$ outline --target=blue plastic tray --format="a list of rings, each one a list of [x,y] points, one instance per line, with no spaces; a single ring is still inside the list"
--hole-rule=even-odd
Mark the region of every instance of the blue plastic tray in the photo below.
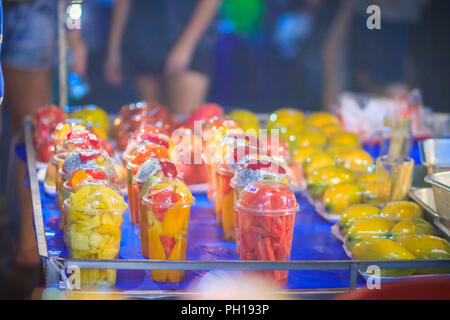
[[[348,260],[341,244],[331,232],[331,225],[317,214],[304,196],[298,195],[300,210],[297,214],[291,256],[291,260]],[[235,252],[235,244],[223,241],[222,236],[222,228],[217,226],[212,206],[204,194],[196,195],[196,203],[191,212],[188,234],[187,260],[239,260]],[[121,290],[181,290],[188,289],[193,280],[201,278],[207,271],[185,271],[185,280],[174,284],[159,283],[151,280],[149,271],[135,270],[118,270],[117,277],[116,289]],[[320,289],[349,288],[350,272],[342,271],[290,271],[288,284],[282,288],[286,289]],[[51,257],[67,257],[67,249],[64,245],[63,235],[59,230],[59,216],[56,198],[51,198],[44,194],[41,183],[41,196],[49,253]],[[121,248],[119,254],[119,259],[144,259],[141,255],[140,243],[135,234],[135,227],[129,223],[129,215],[126,211],[123,228]],[[362,277],[358,277],[358,286],[363,286],[365,282]]]

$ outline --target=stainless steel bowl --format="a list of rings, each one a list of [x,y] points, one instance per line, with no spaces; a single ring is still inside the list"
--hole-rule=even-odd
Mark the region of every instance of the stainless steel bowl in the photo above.
[[[419,145],[421,162],[427,167],[427,171],[429,175],[439,172],[450,171],[450,138],[440,138],[438,139],[428,139],[419,141]]]
[[[443,218],[450,221],[450,171],[445,172],[441,172],[432,174],[426,176],[424,180],[432,185],[435,202],[437,213]]]

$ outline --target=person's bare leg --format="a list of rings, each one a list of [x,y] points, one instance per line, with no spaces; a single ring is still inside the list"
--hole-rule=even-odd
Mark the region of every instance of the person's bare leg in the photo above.
[[[204,74],[192,71],[187,71],[172,77],[166,80],[166,84],[168,97],[171,108],[174,113],[185,115],[193,111],[198,107],[205,102],[210,82],[208,76]]]
[[[16,67],[4,66],[5,86],[6,91],[5,98],[5,102],[11,118],[11,132],[14,137],[22,128],[24,117],[29,114],[33,114],[38,108],[51,103],[51,70],[40,70],[32,71]],[[20,204],[20,239],[16,261],[19,265],[34,265],[40,263],[40,257],[38,252],[35,233],[33,227],[33,214],[30,189],[23,184],[26,177],[26,164],[18,160],[16,167],[16,183]]]
[[[138,76],[136,80],[138,92],[139,92],[140,96],[143,100],[157,102],[162,103],[161,85],[159,79],[155,77],[147,75],[143,76]]]

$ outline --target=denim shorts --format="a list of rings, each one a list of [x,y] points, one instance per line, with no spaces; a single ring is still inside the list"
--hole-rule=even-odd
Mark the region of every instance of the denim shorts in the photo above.
[[[54,66],[56,61],[57,21],[57,1],[51,0],[35,0],[35,1],[18,4],[4,6],[4,33],[2,53],[2,60],[5,65],[25,68],[30,69],[48,69]]]

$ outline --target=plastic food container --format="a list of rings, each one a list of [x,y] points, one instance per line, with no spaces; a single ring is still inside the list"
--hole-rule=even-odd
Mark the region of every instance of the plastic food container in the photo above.
[[[215,148],[212,160],[215,173],[216,209],[216,214],[217,224],[224,227],[224,236],[226,241],[235,241],[234,230],[234,202],[232,189],[230,187],[230,181],[233,176],[234,172],[243,158],[259,154],[258,139],[256,136],[251,136],[241,133],[234,133],[234,132],[221,138]]]
[[[295,214],[299,208],[294,193],[289,186],[277,181],[257,181],[246,186],[239,195],[235,205],[237,214],[239,234],[238,235],[240,244],[239,255],[241,260],[285,261],[290,259],[292,240],[294,230]],[[273,280],[275,284],[281,286],[286,284],[288,279],[288,270],[268,270],[266,271],[251,271],[251,273],[255,273]]]
[[[65,206],[68,213],[68,224],[70,243],[69,252],[72,259],[115,259],[118,255],[120,247],[123,215],[127,208],[127,206],[119,190],[113,185],[102,180],[86,180],[81,183],[79,189],[75,192],[71,193],[70,198],[65,201]],[[102,269],[80,269],[80,281],[82,289],[87,288],[110,287],[115,285],[116,277],[116,270]]]
[[[408,194],[412,182],[414,167],[414,161],[411,157],[401,158],[392,158],[387,155],[377,158],[376,163],[376,176],[378,188],[378,197],[382,203],[386,203],[405,199]]]
[[[259,156],[251,156],[243,159],[243,161],[237,168],[234,173],[234,175],[230,181],[230,186],[233,190],[233,194],[234,200],[238,199],[240,193],[247,185],[253,182],[265,180],[269,180],[278,181],[289,185],[289,178],[285,169],[281,164],[267,156]],[[239,222],[235,216],[236,249],[239,253],[239,236],[237,236],[238,230],[237,226]],[[233,204],[234,213],[236,211]]]
[[[152,260],[185,260],[187,247],[187,232],[191,207],[195,201],[186,185],[182,181],[175,179],[163,179],[152,187],[149,193],[143,197],[142,204],[146,207],[141,218],[147,220],[147,235],[142,234],[142,238],[147,238],[149,258]],[[184,277],[184,270],[151,270],[151,276],[152,280],[160,282],[175,282],[182,281]]]
[[[151,189],[154,184],[165,178],[172,179],[181,179],[178,174],[178,171],[176,167],[170,160],[150,158],[140,166],[136,174],[134,175],[132,183],[133,197],[136,211],[136,217],[138,217],[139,227],[135,229],[137,238],[141,239],[141,250],[144,257],[149,257],[148,248],[148,226],[145,218],[140,220],[141,215],[145,214],[146,210],[142,203],[143,198]]]
[[[425,182],[430,183],[432,186],[435,202],[436,208],[439,215],[443,218],[450,221],[450,171],[445,172],[441,172],[432,174],[425,177]]]
[[[75,152],[62,154],[61,156],[56,158],[59,162],[58,166],[57,179],[58,200],[59,208],[62,218],[63,226],[67,225],[66,221],[65,210],[63,210],[63,202],[64,198],[63,193],[63,185],[70,180],[77,171],[83,171],[87,173],[84,178],[97,179],[100,177],[95,173],[99,172],[102,173],[101,179],[105,179],[110,182],[113,182],[116,176],[112,159],[103,151],[92,149],[88,149],[86,150],[79,150]],[[67,230],[63,233],[67,234]]]
[[[128,198],[130,209],[130,222],[134,225],[139,225],[139,205],[138,203],[139,199],[137,189],[133,190],[133,180],[134,176],[138,171],[141,165],[149,159],[151,158],[164,159],[169,159],[168,149],[156,144],[151,143],[140,146],[133,156],[132,160],[129,161],[127,165],[127,182]]]
[[[427,171],[429,175],[440,172],[446,171],[450,171],[450,138],[442,138],[440,139],[428,139],[419,141],[419,145],[421,162],[427,167]]]

